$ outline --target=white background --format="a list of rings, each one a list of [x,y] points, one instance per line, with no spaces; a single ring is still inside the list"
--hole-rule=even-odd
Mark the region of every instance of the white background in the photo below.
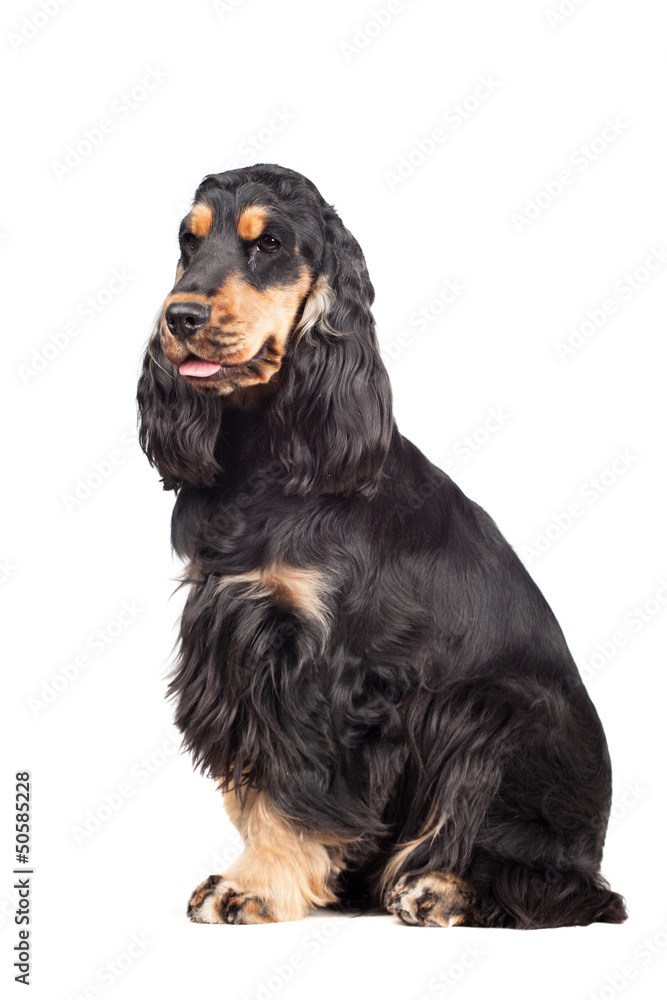
[[[663,522],[665,221],[664,7],[660,0],[564,0],[561,20],[549,15],[560,1],[404,0],[381,29],[369,22],[387,3],[233,0],[216,6],[207,0],[72,0],[47,18],[36,1],[6,3],[2,13],[4,140],[2,200],[4,504],[1,541],[4,680],[0,892],[2,979],[13,977],[13,774],[28,767],[33,774],[33,997],[285,997],[481,997],[504,992],[518,998],[657,997],[667,970],[664,889],[664,636],[667,568]],[[625,926],[536,932],[415,929],[386,916],[333,921],[326,912],[300,923],[258,927],[191,926],[183,913],[191,889],[239,848],[215,790],[174,747],[165,682],[182,596],[170,597],[179,568],[168,551],[171,499],[133,443],[136,375],[153,316],[173,281],[179,223],[203,174],[258,161],[279,162],[310,176],[361,242],[377,292],[376,318],[391,374],[399,427],[491,514],[525,560],[564,628],[606,728],[615,770],[615,806],[603,868],[613,887],[627,895],[631,918]],[[63,171],[58,165],[106,117],[112,125],[100,142]],[[557,348],[589,319],[580,346],[562,358]],[[466,289],[448,306],[439,298],[448,281]],[[481,77],[494,82],[487,100],[473,97]],[[152,68],[154,90],[131,94]],[[419,330],[412,314],[424,307],[430,320]],[[557,177],[566,169],[572,181],[559,191]]]

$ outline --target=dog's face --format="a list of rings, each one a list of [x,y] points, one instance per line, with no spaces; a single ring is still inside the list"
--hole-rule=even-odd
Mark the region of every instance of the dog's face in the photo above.
[[[201,394],[227,395],[239,389],[269,383],[277,375],[291,335],[303,313],[304,306],[314,283],[318,247],[323,237],[309,225],[303,226],[302,215],[310,192],[304,192],[301,199],[282,201],[278,192],[263,184],[216,185],[211,177],[198,190],[193,207],[181,223],[179,239],[181,253],[174,287],[164,302],[158,330],[164,354],[183,379]],[[319,217],[310,208],[309,219]]]
[[[379,353],[372,313],[373,290],[360,246],[312,182],[295,171],[272,164],[258,164],[204,177],[180,231],[181,254],[174,288],[167,296],[145,354],[138,389],[141,444],[151,463],[159,469],[166,489],[212,485],[221,480],[228,442],[225,432],[229,408],[252,408],[256,432],[263,428],[267,448],[282,470],[277,479],[286,494],[342,493],[358,491],[369,497],[380,485],[382,469],[394,431],[389,381]]]

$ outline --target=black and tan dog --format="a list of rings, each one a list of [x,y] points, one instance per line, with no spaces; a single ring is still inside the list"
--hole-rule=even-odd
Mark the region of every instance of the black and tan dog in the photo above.
[[[350,902],[370,909],[382,905],[410,924],[536,928],[626,919],[624,903],[599,874],[610,803],[610,764],[604,734],[552,611],[491,519],[400,434],[393,423],[389,379],[380,359],[371,310],[373,291],[359,246],[311,182],[297,173],[268,164],[206,177],[181,228],[177,277],[145,356],[138,394],[143,448],[175,499],[173,547],[187,562],[189,594],[181,622],[180,653],[170,689],[177,700],[177,723],[197,763],[220,782],[229,815],[244,837],[246,851],[223,874],[212,876],[193,893],[188,912],[194,922],[247,923],[297,919],[313,907]]]

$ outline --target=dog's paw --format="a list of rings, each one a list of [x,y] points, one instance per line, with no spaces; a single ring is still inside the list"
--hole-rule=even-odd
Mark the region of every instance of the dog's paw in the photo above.
[[[193,891],[188,904],[187,914],[191,921],[201,923],[252,924],[276,922],[267,903],[251,893],[244,892],[232,883],[226,881],[222,875],[211,875]]]
[[[473,897],[467,885],[454,874],[444,874],[433,872],[412,879],[401,878],[392,889],[387,892],[384,902],[389,912],[397,916],[407,924],[423,926],[436,926],[449,927],[472,922],[473,908]]]

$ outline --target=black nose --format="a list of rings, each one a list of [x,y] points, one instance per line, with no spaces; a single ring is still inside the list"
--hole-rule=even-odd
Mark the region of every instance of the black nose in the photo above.
[[[188,302],[175,302],[169,305],[165,312],[165,318],[168,328],[174,336],[184,338],[191,336],[204,326],[210,316],[210,307],[195,301]]]

